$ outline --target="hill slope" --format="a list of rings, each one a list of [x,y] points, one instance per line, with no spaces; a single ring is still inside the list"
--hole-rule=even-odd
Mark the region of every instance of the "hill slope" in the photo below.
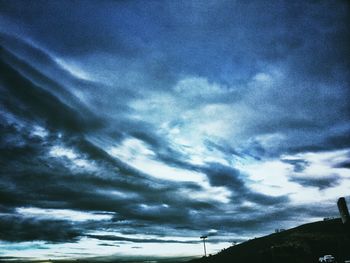
[[[213,256],[189,261],[192,263],[224,263],[228,262],[232,263],[236,262],[241,263],[271,262],[282,263],[307,263],[318,262],[319,257],[327,254],[331,254],[335,256],[338,263],[350,258],[350,233],[349,228],[345,228],[340,219],[334,219],[327,221],[323,221],[302,225],[298,227],[281,232],[272,234],[264,237],[254,239],[229,248]]]

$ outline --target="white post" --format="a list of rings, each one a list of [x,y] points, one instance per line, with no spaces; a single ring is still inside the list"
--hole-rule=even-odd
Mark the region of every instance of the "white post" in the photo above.
[[[204,255],[206,258],[206,251],[205,238],[206,240],[207,236],[202,236],[200,237],[203,241],[204,247]]]

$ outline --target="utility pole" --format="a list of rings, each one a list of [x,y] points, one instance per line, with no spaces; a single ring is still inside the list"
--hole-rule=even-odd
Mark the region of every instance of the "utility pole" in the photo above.
[[[199,238],[203,240],[204,248],[204,255],[206,258],[206,250],[205,239],[208,237],[206,236],[202,236]]]

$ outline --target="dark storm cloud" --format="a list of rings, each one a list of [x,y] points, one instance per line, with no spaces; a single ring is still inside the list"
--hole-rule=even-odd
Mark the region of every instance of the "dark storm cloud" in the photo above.
[[[189,156],[185,154],[178,151],[170,146],[171,142],[165,138],[159,136],[151,127],[147,127],[150,129],[140,129],[136,130],[134,129],[129,132],[131,136],[140,140],[146,143],[155,154],[157,157],[156,159],[169,165],[173,167],[177,167],[177,168],[195,171],[201,170],[198,166],[190,164],[187,160]]]
[[[116,247],[120,247],[120,245],[115,244],[101,243],[103,244],[99,244],[99,246],[107,246]]]
[[[229,145],[227,142],[216,143],[212,141],[208,140],[206,140],[205,143],[209,150],[211,150],[216,149],[220,151],[226,155],[230,156],[241,156],[241,154],[231,147]]]
[[[119,190],[126,194],[137,191],[139,195],[138,202],[156,202],[149,199],[157,200],[156,191],[162,196],[161,192],[164,187],[159,188],[150,186],[150,179],[144,182],[146,176],[125,164],[110,156],[103,150],[81,137],[80,133],[87,127],[91,128],[89,121],[94,119],[86,113],[82,114],[81,110],[71,108],[60,101],[60,99],[40,87],[36,86],[19,73],[14,71],[9,65],[2,65],[8,72],[4,71],[4,79],[7,79],[6,87],[10,87],[8,97],[4,103],[8,103],[10,98],[14,97],[24,109],[18,115],[28,120],[42,122],[54,129],[59,129],[70,134],[73,139],[64,138],[69,146],[76,148],[90,159],[100,161],[102,165],[107,165],[105,173],[110,169],[118,168],[118,173],[111,173],[121,176],[133,176],[143,181],[131,181],[124,178],[112,181],[100,179],[85,175],[84,183],[75,177],[67,176],[60,176],[60,174],[70,174],[71,170],[60,167],[53,172],[51,169],[61,165],[49,159],[39,157],[45,152],[39,147],[46,147],[46,151],[52,144],[42,145],[40,139],[37,144],[30,143],[31,139],[26,134],[8,126],[3,133],[10,136],[11,130],[17,135],[11,137],[20,136],[17,140],[24,144],[23,147],[10,147],[14,145],[5,145],[6,153],[2,156],[11,161],[5,165],[10,168],[13,163],[12,158],[16,159],[15,163],[21,165],[20,171],[5,171],[11,174],[9,184],[15,184],[14,192],[8,191],[5,186],[2,192],[4,202],[8,204],[47,206],[52,206],[81,209],[115,210],[117,206],[119,211],[126,217],[130,216],[150,221],[157,219],[158,214],[153,215],[148,211],[141,212],[136,210],[131,212],[134,208],[127,206],[127,198],[119,199],[96,193],[96,188]],[[41,189],[40,182],[45,180],[47,188]],[[69,165],[69,160],[60,160],[64,166]],[[31,173],[24,172],[24,167],[28,167]],[[16,194],[15,191],[20,191],[21,195]],[[172,211],[174,219],[177,216]],[[72,187],[72,185],[79,186],[78,188]],[[170,194],[172,190],[167,187]],[[14,102],[8,106],[14,106]],[[56,136],[56,144],[59,141]],[[27,186],[31,187],[26,191]],[[84,117],[87,121],[82,120]],[[22,189],[25,184],[26,188]],[[40,195],[36,196],[39,191]],[[94,196],[93,201],[90,199]],[[59,202],[55,203],[58,198]]]
[[[350,125],[346,125],[348,126],[343,127],[329,136],[326,140],[325,143],[325,148],[336,149],[344,149],[349,148],[350,142],[350,136],[347,135],[350,133]]]
[[[239,170],[216,163],[213,163],[209,165],[209,166],[207,174],[209,178],[209,182],[214,186],[226,186],[238,191],[243,188],[244,188],[245,183]]]
[[[281,203],[288,204],[289,200],[288,196],[281,195],[276,197],[263,194],[250,189],[246,183],[246,176],[241,172],[235,168],[226,166],[218,163],[210,163],[203,171],[208,177],[209,181],[212,186],[223,186],[230,190],[232,194],[231,198],[233,203],[240,203],[246,201],[250,201],[260,205],[275,205]]]
[[[334,167],[339,168],[343,168],[350,169],[350,160],[345,160],[347,161],[344,161],[335,165]]]
[[[303,172],[308,166],[309,164],[309,162],[305,160],[301,159],[291,159],[293,160],[287,159],[282,159],[283,162],[290,164],[293,166],[293,171],[297,173]]]
[[[341,182],[341,177],[337,175],[331,175],[326,177],[306,176],[300,176],[290,177],[289,181],[297,183],[305,187],[314,187],[319,189],[320,190],[324,190],[328,188],[334,187],[340,184]]]
[[[119,129],[108,127],[104,124],[112,120],[105,111],[105,107],[110,107],[106,101],[101,106],[101,102],[96,100],[102,95],[109,98],[108,88],[99,83],[100,88],[105,89],[104,94],[96,90],[96,83],[85,80],[78,79],[70,72],[58,65],[54,60],[55,57],[47,53],[43,50],[22,39],[5,34],[1,34],[1,38],[3,47],[1,51],[3,82],[3,91],[2,103],[9,111],[24,118],[47,126],[52,129],[59,129],[63,132],[67,132],[72,134],[95,132],[104,128],[109,128],[105,131],[113,135],[114,139],[123,138],[123,129],[126,133],[130,131],[143,129],[147,127],[145,123],[136,123],[124,118],[123,114],[128,113],[130,110],[127,105],[127,97],[131,96],[127,90],[121,88],[117,96],[114,96],[113,105],[113,109],[118,111],[118,118],[113,120]],[[84,93],[86,101],[76,96],[76,92]]]
[[[249,155],[259,160],[266,158],[278,158],[285,154],[291,154],[291,155],[299,153],[316,152],[332,151],[346,149],[350,147],[349,133],[350,127],[348,124],[343,125],[342,122],[348,122],[347,116],[344,116],[344,120],[340,120],[341,131],[333,130],[332,125],[338,126],[334,123],[333,119],[329,124],[326,119],[320,120],[320,115],[315,122],[319,121],[323,122],[319,128],[304,129],[301,127],[296,127],[292,129],[287,128],[283,125],[288,121],[288,117],[283,118],[284,113],[275,119],[266,120],[267,123],[274,125],[275,120],[277,123],[273,126],[268,127],[263,124],[255,127],[254,129],[263,131],[267,128],[267,134],[274,134],[280,128],[280,134],[283,134],[283,139],[273,142],[269,145],[265,145],[258,140],[260,139],[252,139],[247,142],[242,152],[247,155]],[[326,108],[321,110],[326,111]]]
[[[77,80],[75,76],[71,76],[67,75],[67,71],[59,67],[55,61],[55,57],[41,48],[21,37],[1,32],[0,35],[0,41],[2,48],[2,58],[10,64],[12,63],[29,74],[31,78],[35,77],[35,79],[41,83],[49,84],[51,92],[62,91],[62,87],[57,84],[64,79],[62,78],[53,78],[55,74],[60,76],[65,75],[69,80],[77,85],[81,85],[82,80]],[[66,97],[69,97],[70,100],[74,100],[73,96],[66,91]],[[37,69],[44,68],[44,71],[48,76],[42,73]],[[89,84],[84,79],[83,84]]]
[[[79,229],[67,221],[51,220],[41,220],[30,218],[22,218],[21,216],[11,215],[2,215],[0,222],[0,239],[6,241],[17,242],[39,240],[53,242],[72,242],[77,241],[81,233]]]
[[[201,241],[185,241],[173,240],[155,239],[151,239],[143,238],[145,239],[139,238],[128,238],[120,236],[108,235],[88,235],[88,237],[95,238],[95,239],[113,241],[118,241],[138,243],[185,243],[183,244],[190,243],[198,243]]]
[[[37,86],[18,72],[5,63],[1,62],[1,76],[3,84],[7,89],[4,95],[7,96],[5,103],[11,103],[12,97],[16,101],[20,103],[21,108],[12,108],[19,103],[8,106],[19,115],[26,116],[26,118],[32,118],[41,120],[54,128],[63,128],[68,131],[79,131],[88,125],[85,117],[60,101],[57,97]]]

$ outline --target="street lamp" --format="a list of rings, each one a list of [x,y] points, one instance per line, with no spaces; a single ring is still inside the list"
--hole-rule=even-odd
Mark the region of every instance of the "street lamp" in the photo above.
[[[209,236],[202,236],[199,238],[203,240],[204,248],[204,255],[206,258],[206,250],[205,239]]]

